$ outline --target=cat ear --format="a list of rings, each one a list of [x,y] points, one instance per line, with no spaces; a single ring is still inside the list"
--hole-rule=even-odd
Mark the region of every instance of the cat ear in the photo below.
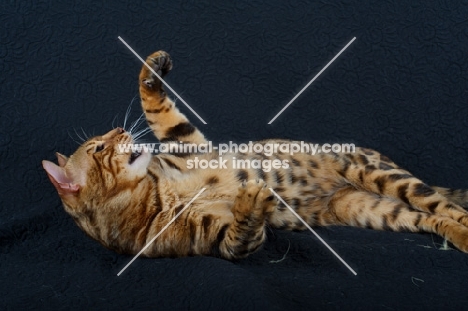
[[[55,187],[59,195],[75,195],[79,190],[79,185],[73,183],[73,182],[66,174],[65,169],[49,161],[44,160],[42,163],[43,167],[46,171],[50,180]]]
[[[64,167],[68,161],[68,157],[64,155],[57,152],[56,153],[57,159],[60,167]]]

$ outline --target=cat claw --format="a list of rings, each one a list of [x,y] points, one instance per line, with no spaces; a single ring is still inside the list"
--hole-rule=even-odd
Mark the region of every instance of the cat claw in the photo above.
[[[172,68],[173,64],[170,56],[167,52],[163,51],[159,51],[154,53],[147,58],[147,62],[155,73],[161,78],[165,76]]]
[[[154,85],[154,80],[152,79],[145,79],[142,81],[146,86],[151,87],[152,87],[153,83]]]

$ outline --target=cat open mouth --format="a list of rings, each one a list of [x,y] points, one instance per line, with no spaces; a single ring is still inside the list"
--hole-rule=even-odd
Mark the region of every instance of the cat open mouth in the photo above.
[[[129,164],[131,165],[137,158],[141,156],[142,153],[140,152],[132,152],[132,153],[129,160]]]

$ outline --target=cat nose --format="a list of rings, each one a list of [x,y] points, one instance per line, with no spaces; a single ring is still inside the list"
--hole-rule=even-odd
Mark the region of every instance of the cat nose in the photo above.
[[[119,127],[117,127],[116,130],[118,134],[121,134],[125,132],[125,130],[123,128]]]

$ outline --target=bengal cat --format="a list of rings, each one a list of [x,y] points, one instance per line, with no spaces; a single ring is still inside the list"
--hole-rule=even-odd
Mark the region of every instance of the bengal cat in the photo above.
[[[57,153],[59,165],[43,160],[43,166],[56,189],[66,210],[82,230],[105,246],[120,253],[136,254],[173,219],[202,188],[207,189],[141,254],[148,257],[208,255],[231,259],[242,258],[258,250],[264,241],[266,226],[287,230],[306,229],[296,216],[273,196],[270,187],[311,226],[343,225],[393,231],[432,232],[442,236],[463,252],[468,252],[468,213],[462,206],[468,202],[468,194],[463,191],[428,186],[384,156],[372,150],[357,147],[354,153],[319,153],[315,155],[300,153],[294,154],[280,153],[269,156],[253,153],[230,153],[223,155],[227,168],[188,169],[187,162],[196,158],[210,160],[219,158],[218,152],[204,153],[170,153],[154,155],[148,152],[121,152],[118,144],[135,143],[131,133],[123,128],[116,128],[103,135],[91,138],[81,145],[69,158]],[[138,78],[142,106],[148,123],[155,136],[162,142],[207,143],[204,135],[188,121],[166,94],[161,81],[144,65]],[[266,171],[256,168],[232,169],[234,159],[259,160],[267,159],[290,163],[289,167]],[[163,77],[172,69],[171,57],[165,51],[158,51],[148,57],[146,63]],[[260,144],[287,142],[279,140],[264,140]]]

